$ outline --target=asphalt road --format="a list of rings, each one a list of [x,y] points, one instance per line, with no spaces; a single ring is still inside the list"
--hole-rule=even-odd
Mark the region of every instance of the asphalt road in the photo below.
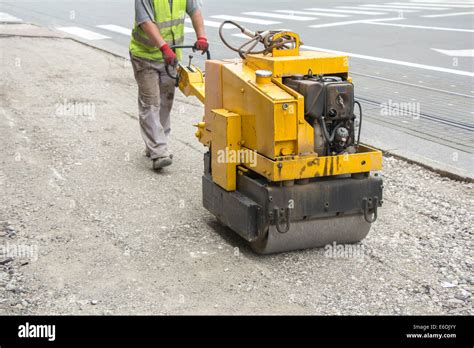
[[[468,1],[426,0],[344,1],[330,2],[319,0],[273,1],[264,0],[258,2],[247,0],[229,2],[206,0],[204,5],[207,33],[214,58],[231,58],[236,55],[223,46],[218,35],[218,24],[230,16],[251,29],[290,29],[301,34],[306,49],[342,51],[350,56],[350,64],[357,90],[357,95],[363,102],[368,122],[363,134],[367,142],[394,153],[440,169],[467,176],[474,171],[474,121],[474,39],[474,3]],[[134,0],[105,1],[101,0],[66,1],[52,0],[29,1],[23,0],[5,0],[0,6],[3,17],[16,18],[65,32],[78,39],[124,56],[128,54],[129,34],[134,18]],[[382,113],[383,106],[394,103],[402,103],[418,111],[415,116],[409,111]],[[225,30],[228,39],[241,45],[244,41],[234,29]],[[187,23],[187,41],[191,44],[194,40],[191,23]],[[195,61],[202,63],[202,57],[197,57]]]

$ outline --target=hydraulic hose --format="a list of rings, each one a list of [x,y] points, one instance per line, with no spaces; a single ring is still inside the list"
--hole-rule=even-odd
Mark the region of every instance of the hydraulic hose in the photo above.
[[[260,31],[254,32],[233,21],[224,21],[219,28],[219,36],[226,47],[233,51],[238,53],[241,58],[245,59],[246,55],[251,54],[269,54],[275,49],[288,49],[293,47],[296,43],[295,38],[288,36],[283,36],[274,40],[274,36],[283,31],[276,30]],[[225,25],[232,25],[240,29],[243,34],[249,36],[250,40],[239,47],[235,47],[228,43],[224,36],[224,29]],[[258,44],[263,44],[264,48],[262,49],[255,49]]]

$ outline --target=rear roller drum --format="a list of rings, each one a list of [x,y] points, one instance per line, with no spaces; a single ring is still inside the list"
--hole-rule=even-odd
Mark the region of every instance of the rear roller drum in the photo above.
[[[351,216],[341,216],[329,218],[291,222],[291,226],[288,232],[284,233],[279,232],[274,224],[270,226],[267,234],[262,240],[251,243],[251,247],[256,253],[263,254],[269,254],[297,250],[312,248],[323,247],[334,242],[341,244],[350,244],[362,241],[368,234],[372,225],[366,221],[363,215],[353,215]]]

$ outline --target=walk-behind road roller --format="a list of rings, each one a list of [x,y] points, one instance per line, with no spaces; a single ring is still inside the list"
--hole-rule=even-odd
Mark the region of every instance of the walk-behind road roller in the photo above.
[[[354,86],[348,70],[348,57],[329,53],[300,51],[301,42],[298,34],[286,31],[252,32],[236,23],[227,21],[222,24],[220,34],[225,45],[239,54],[239,59],[206,61],[205,74],[197,66],[180,64],[177,68],[177,85],[186,96],[196,96],[205,106],[205,116],[197,126],[196,138],[210,150],[204,155],[203,205],[223,224],[248,241],[255,252],[265,254],[324,246],[331,243],[345,244],[359,242],[365,238],[376,219],[378,209],[382,204],[383,183],[380,174],[382,167],[382,153],[359,142],[363,110],[354,97]],[[223,25],[236,25],[250,40],[237,49],[229,44],[223,35]]]

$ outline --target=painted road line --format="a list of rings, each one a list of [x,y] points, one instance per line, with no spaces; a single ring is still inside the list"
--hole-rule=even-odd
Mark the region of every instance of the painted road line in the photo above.
[[[204,20],[204,25],[208,27],[218,28],[221,26],[222,22],[213,21],[209,20]],[[224,29],[231,29],[236,27],[229,24],[224,25]],[[186,18],[185,21],[187,23],[192,24],[192,20],[190,18]]]
[[[184,28],[184,32],[187,33],[195,33],[195,30],[193,28],[185,27]]]
[[[472,1],[453,2],[449,1],[441,0],[408,0],[412,3],[419,4],[426,4],[430,3],[437,4],[457,4],[462,5],[469,4],[474,5],[474,2]]]
[[[299,14],[312,15],[324,17],[333,17],[337,18],[352,17],[349,15],[340,14],[320,13],[316,13],[307,11],[289,10],[277,10],[274,12],[293,14]]]
[[[369,7],[376,8],[379,10],[384,10],[385,8],[396,9],[406,9],[411,10],[409,9],[428,10],[434,10],[436,11],[447,10],[447,8],[434,7],[430,8],[423,7],[405,6],[396,6],[382,5],[369,4],[359,5],[365,8],[365,7]]]
[[[357,10],[345,10],[331,9],[313,8],[307,8],[307,10],[312,11],[334,12],[339,13],[358,14],[373,15],[385,15],[388,13],[380,12],[367,11]]]
[[[450,4],[457,5],[473,5],[474,7],[474,1],[463,1],[461,2],[457,1],[453,2],[449,1],[447,2],[442,0],[440,1],[432,1],[426,0],[428,1],[422,0],[411,0],[409,1],[415,4],[415,5],[418,4],[445,4],[449,6]]]
[[[397,17],[396,18],[392,18],[374,19],[373,20],[369,19],[361,20],[357,20],[341,22],[329,23],[309,26],[309,27],[314,28],[321,28],[328,27],[341,26],[348,25],[371,22],[386,21],[401,20],[405,18]]]
[[[97,40],[110,39],[110,37],[88,30],[78,27],[59,27],[58,30],[62,31],[75,36],[88,40]]]
[[[111,24],[107,24],[109,25],[98,25],[97,27],[102,29],[114,32],[128,36],[131,36],[132,30],[127,28]]]
[[[440,53],[453,57],[474,57],[474,49],[453,50],[447,50],[431,48],[433,50]]]
[[[367,24],[379,25],[392,26],[406,28],[422,29],[433,30],[445,31],[464,32],[473,33],[474,31],[474,30],[469,29],[451,28],[442,27],[422,26],[413,25],[401,24],[390,23],[372,22],[364,22]]]
[[[299,21],[312,21],[318,19],[314,17],[309,17],[297,16],[293,14],[295,13],[285,15],[281,14],[274,13],[260,12],[255,11],[253,12],[245,12],[241,14],[243,14],[253,16],[257,16],[271,18],[283,19]]]
[[[235,21],[240,22],[256,24],[265,25],[269,25],[280,24],[281,22],[265,20],[261,19],[244,17],[227,15],[213,15],[215,16],[210,16],[213,18],[227,20]]]
[[[7,13],[4,13],[0,12],[0,22],[22,22],[22,19],[20,19],[11,15]]]
[[[232,36],[236,37],[250,40],[251,38],[248,36],[242,33],[238,33],[236,34],[232,34]]]
[[[449,17],[454,16],[469,15],[474,14],[474,12],[459,12],[455,13],[442,14],[434,15],[425,15],[421,17],[430,18],[434,18]]]
[[[385,63],[402,66],[410,67],[420,69],[433,71],[447,73],[457,75],[465,76],[474,77],[474,72],[458,70],[439,67],[397,60],[359,54],[326,49],[322,48],[313,47],[313,46],[302,45],[301,47],[308,50],[315,51],[319,51],[338,54],[360,59]]]
[[[284,13],[291,14],[289,15],[296,14],[303,14],[308,15],[323,16],[324,18],[325,14],[323,13],[312,13],[307,11],[289,10],[277,10],[274,12]],[[352,17],[349,15],[339,15],[335,17]],[[331,16],[329,17],[333,17],[335,16]],[[328,17],[327,15],[326,17]]]
[[[458,8],[471,8],[474,6],[468,4],[464,5],[444,4],[438,3],[440,4],[424,4],[416,3],[418,4],[402,3],[393,2],[391,3],[387,3],[391,5],[417,6],[421,6],[429,8],[430,7],[439,7]]]
[[[384,9],[370,8],[353,7],[347,6],[337,6],[337,8],[355,9],[358,10],[367,10],[374,11],[381,10],[385,12],[395,12],[399,13],[401,12],[408,13],[412,13],[419,12],[419,10],[412,10],[394,9],[390,9],[382,8]]]
[[[350,15],[338,13],[319,12],[310,11],[312,12],[305,11],[304,14],[305,13],[312,16],[325,17],[340,18],[351,17]],[[294,13],[298,12],[302,13],[304,12],[302,11],[298,11],[284,10],[287,11]]]

